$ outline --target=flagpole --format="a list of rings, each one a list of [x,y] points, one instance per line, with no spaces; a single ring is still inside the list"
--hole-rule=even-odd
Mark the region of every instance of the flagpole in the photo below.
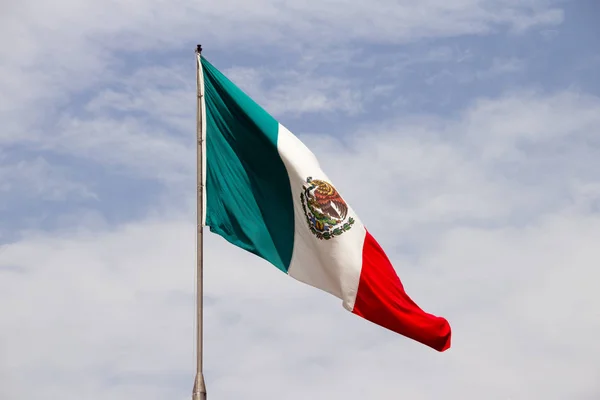
[[[202,102],[203,91],[201,85],[201,70],[200,57],[202,49],[198,44],[196,49],[197,107],[197,194],[197,260],[196,319],[197,324],[196,329],[196,374],[193,391],[192,400],[206,400],[207,396],[203,370],[203,245],[204,187],[203,172],[204,164],[203,122],[203,111]]]

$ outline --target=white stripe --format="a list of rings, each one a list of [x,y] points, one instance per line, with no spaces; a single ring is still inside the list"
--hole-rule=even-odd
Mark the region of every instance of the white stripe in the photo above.
[[[355,221],[351,229],[336,237],[326,240],[319,240],[310,230],[303,209],[300,198],[307,177],[323,180],[333,184],[321,169],[318,161],[312,152],[296,137],[280,123],[278,135],[278,151],[286,167],[290,181],[294,203],[295,230],[293,256],[288,271],[289,275],[302,282],[325,291],[341,299],[345,309],[352,311],[356,298],[362,265],[362,254],[366,231],[362,224],[349,206],[348,217],[352,217]]]

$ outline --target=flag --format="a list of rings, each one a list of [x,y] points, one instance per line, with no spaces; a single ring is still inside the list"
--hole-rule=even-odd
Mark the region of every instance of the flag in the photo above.
[[[440,351],[450,348],[451,330],[446,319],[424,312],[407,294],[388,257],[322,169],[315,155],[295,136],[203,57],[200,56],[199,77],[203,118],[205,189],[204,225],[233,244],[263,258],[293,278],[338,297],[345,309],[367,320]]]

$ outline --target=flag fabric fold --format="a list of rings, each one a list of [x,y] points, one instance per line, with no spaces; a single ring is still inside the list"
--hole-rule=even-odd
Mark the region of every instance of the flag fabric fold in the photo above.
[[[440,351],[450,348],[451,330],[446,319],[426,313],[407,295],[399,278],[385,253],[323,171],[313,153],[296,137],[203,57],[199,56],[203,95],[206,162],[205,175],[205,226],[231,243],[263,258],[285,273],[302,282],[327,292],[341,299],[345,309],[374,323]]]

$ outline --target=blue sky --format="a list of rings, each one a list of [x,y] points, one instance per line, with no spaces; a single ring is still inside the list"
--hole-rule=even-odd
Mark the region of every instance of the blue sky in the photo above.
[[[449,319],[454,331],[453,348],[442,355],[346,313],[334,298],[284,276],[262,260],[233,247],[210,233],[206,240],[206,375],[210,398],[421,399],[591,399],[600,396],[597,378],[600,348],[594,334],[600,327],[596,245],[600,229],[600,105],[598,4],[593,1],[515,0],[397,1],[307,1],[293,5],[275,0],[209,2],[202,0],[57,1],[40,4],[27,0],[4,5],[1,19],[0,90],[0,341],[0,398],[19,399],[30,397],[32,382],[51,399],[185,399],[190,397],[193,373],[195,105],[194,46],[201,42],[206,57],[312,148],[331,178],[390,256],[410,295],[424,308]]]

